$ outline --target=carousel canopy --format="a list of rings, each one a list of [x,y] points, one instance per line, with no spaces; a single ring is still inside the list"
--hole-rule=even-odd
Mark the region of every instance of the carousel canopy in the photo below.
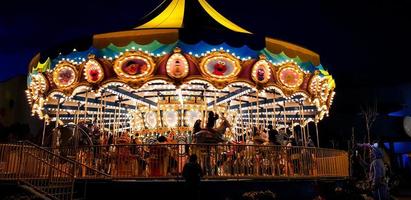
[[[173,128],[187,132],[197,119],[206,120],[205,115],[206,111],[214,111],[227,117],[233,125],[233,132],[238,132],[249,126],[256,125],[266,126],[271,124],[278,128],[305,125],[311,121],[317,122],[328,114],[334,94],[335,83],[332,77],[319,62],[319,57],[316,53],[293,44],[267,37],[258,36],[235,24],[220,14],[204,0],[166,0],[154,11],[149,14],[140,25],[131,30],[94,35],[91,45],[85,49],[73,49],[68,53],[55,55],[49,52],[37,55],[30,64],[27,95],[32,108],[32,114],[48,120],[59,120],[64,123],[83,120],[93,120],[104,128],[116,130],[127,129],[134,131],[159,132]]]

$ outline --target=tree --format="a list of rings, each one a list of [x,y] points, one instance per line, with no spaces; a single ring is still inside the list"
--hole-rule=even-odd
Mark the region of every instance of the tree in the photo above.
[[[377,103],[375,102],[373,106],[368,105],[365,107],[362,106],[361,109],[361,113],[364,117],[367,134],[368,143],[370,144],[371,142],[371,137],[370,130],[372,126],[375,121],[378,114],[377,111]]]

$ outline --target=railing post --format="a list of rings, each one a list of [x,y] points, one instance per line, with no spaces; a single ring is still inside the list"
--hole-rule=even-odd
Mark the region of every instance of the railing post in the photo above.
[[[20,149],[18,159],[19,159],[18,162],[19,162],[16,176],[17,180],[20,180],[22,178],[21,175],[22,177],[21,173],[23,161],[23,153],[24,143],[23,141],[19,141],[18,144],[20,144],[19,147]]]

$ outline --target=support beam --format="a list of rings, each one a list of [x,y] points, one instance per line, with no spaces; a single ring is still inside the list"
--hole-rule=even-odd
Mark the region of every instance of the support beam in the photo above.
[[[64,115],[60,115],[60,119],[63,120],[68,120],[72,121],[71,117],[72,118],[74,119],[74,115],[66,114],[62,114]],[[122,120],[127,119],[126,115],[121,114],[118,118],[120,118]],[[95,117],[95,115],[89,114],[88,115],[87,113],[86,118],[90,118]],[[105,119],[104,122],[106,123],[110,122],[110,119]],[[78,118],[80,119],[84,119],[84,115],[82,115]],[[106,116],[110,116],[110,114],[103,114]],[[55,117],[53,116],[55,115],[51,115],[51,118]],[[69,119],[66,118],[71,118]],[[112,120],[111,121],[112,123]]]
[[[174,97],[179,95],[177,94],[168,95],[164,94],[159,94],[161,95],[148,95],[143,97],[148,98],[157,98],[158,96],[165,97]],[[201,95],[181,95],[184,97],[203,97],[205,96]],[[212,98],[215,96],[211,96],[207,95],[205,97],[208,98]]]
[[[260,106],[266,104],[276,103],[278,104],[282,102],[288,100],[282,97],[277,98],[274,100],[275,99],[270,99],[261,97],[259,97],[264,99],[265,100],[260,100],[259,103]],[[241,108],[245,108],[253,106],[257,106],[257,102],[250,102],[242,104]],[[229,109],[238,109],[239,107],[239,105],[234,105],[229,107],[231,108]],[[303,96],[298,95],[293,98],[293,100],[296,99],[301,99]],[[252,97],[256,98],[255,96]]]
[[[286,115],[287,120],[302,118],[300,116],[294,115]],[[283,120],[284,116],[285,115],[280,114],[276,114],[275,116],[279,121]],[[260,112],[260,115],[259,115],[261,119],[260,121],[266,120],[265,119],[266,114],[261,114]],[[251,114],[251,120],[257,121],[256,120],[257,114]],[[316,116],[314,115],[306,115],[304,119],[313,118]],[[249,119],[249,116],[244,116],[244,113],[243,115],[243,119]],[[273,117],[273,115],[272,114],[268,114],[268,118]],[[272,121],[272,119],[267,119],[270,121]]]
[[[165,92],[176,91],[176,89],[156,89],[155,91],[153,90],[138,90],[137,92],[133,92],[133,93],[146,92]],[[224,94],[228,94],[231,92],[226,91],[210,90],[205,90],[205,92],[220,93]],[[187,90],[195,92],[204,92],[204,90],[200,89],[189,89],[186,88],[182,90]]]
[[[157,107],[157,103],[153,101],[142,97],[128,91],[114,86],[110,86],[110,87],[106,89],[106,91],[112,93],[117,94],[120,96],[127,97],[131,99],[139,101],[144,104],[151,105],[149,106]]]
[[[287,112],[295,111],[297,113],[301,112],[298,106],[289,106],[291,107],[286,107],[285,110]],[[304,106],[303,108],[305,112],[316,112],[316,106]],[[260,109],[263,113],[264,112],[267,110],[269,112],[273,112],[274,109],[272,108],[270,108],[264,109],[260,107]],[[275,108],[275,112],[282,112],[284,111],[283,107],[279,107]],[[253,113],[256,113],[257,109],[255,108],[251,109],[246,109],[249,110]],[[242,106],[242,110],[246,110],[243,108]],[[314,110],[312,111],[306,111],[308,110]]]
[[[79,96],[75,96],[71,99],[82,102],[85,102],[86,98],[84,97]],[[95,99],[89,98],[87,99],[88,103],[92,103],[98,105],[100,104],[100,101]],[[111,102],[107,101],[107,106],[115,107],[119,107],[120,105],[119,103]],[[122,105],[122,108],[131,109],[135,109],[135,106],[129,105]]]
[[[77,106],[72,106],[62,105],[64,106],[60,106],[60,110],[68,110],[75,111],[77,110]],[[45,109],[56,109],[57,107],[57,105],[47,105],[46,104]],[[87,111],[96,112],[98,112],[98,108],[88,107]],[[114,113],[114,109],[105,109],[105,112],[103,113]],[[129,113],[125,110],[121,110],[121,113]],[[83,109],[82,111],[84,111]]]
[[[252,89],[248,87],[244,87],[242,88],[237,90],[233,92],[227,94],[227,95],[217,98],[217,100],[215,102],[216,105],[223,103],[237,97],[237,96],[241,96],[252,91]],[[208,103],[208,107],[209,107],[213,106],[214,102],[214,101]]]

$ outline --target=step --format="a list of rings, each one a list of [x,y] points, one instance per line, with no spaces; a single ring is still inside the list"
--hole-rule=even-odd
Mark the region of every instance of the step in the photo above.
[[[67,194],[68,195],[73,197],[73,199],[84,199],[82,200],[86,199],[82,197],[77,197],[75,196],[79,194],[75,191],[74,191],[72,195],[71,194],[71,192],[64,192],[49,194],[52,196],[56,198],[58,198],[63,195],[65,195],[67,198]]]
[[[50,185],[57,184],[55,185],[68,184],[66,185],[70,184],[70,185],[74,182],[72,181],[49,181],[48,184]]]
[[[43,190],[50,189],[55,189],[68,188],[72,188],[72,185],[50,185],[46,186],[39,186],[37,187]]]

